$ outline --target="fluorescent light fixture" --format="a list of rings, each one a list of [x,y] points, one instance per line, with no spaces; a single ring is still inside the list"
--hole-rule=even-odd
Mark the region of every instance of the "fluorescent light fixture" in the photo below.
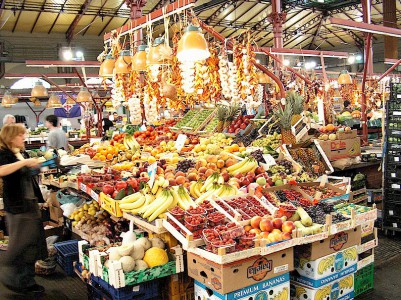
[[[282,55],[303,56],[318,57],[322,56],[325,57],[344,58],[348,58],[349,54],[349,53],[345,52],[331,51],[307,50],[303,49],[298,49],[276,48],[262,47],[261,49],[275,55]]]
[[[401,29],[394,28],[390,27],[387,27],[380,25],[369,24],[364,22],[359,22],[348,20],[336,18],[329,18],[326,22],[327,25],[334,25],[332,26],[348,29],[362,32],[366,32],[374,34],[378,34],[387,36],[391,36],[401,38]]]
[[[283,63],[285,66],[289,66],[290,65],[290,61],[288,59],[284,59],[283,62]]]
[[[348,59],[348,63],[350,64],[354,64],[355,62],[355,56],[349,56]]]
[[[312,69],[316,67],[316,62],[314,61],[309,61],[311,62],[306,62],[305,65],[305,69],[310,70],[308,69]]]
[[[69,61],[73,59],[73,55],[72,51],[68,49],[69,50],[64,50],[63,53],[63,59]]]
[[[48,67],[46,68],[53,67],[95,67],[99,68],[101,63],[97,61],[62,61],[60,60],[50,61],[32,60],[28,60],[25,62],[27,67]]]
[[[358,54],[356,57],[357,62],[358,61],[362,61],[362,55]]]
[[[76,57],[79,58],[83,58],[84,55],[82,51],[77,51],[76,53]]]

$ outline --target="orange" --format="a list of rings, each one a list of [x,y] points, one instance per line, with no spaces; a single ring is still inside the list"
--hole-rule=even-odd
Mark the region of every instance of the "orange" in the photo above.
[[[109,155],[108,153],[106,157],[107,159],[108,160],[114,159],[113,158],[113,154],[109,153]]]
[[[239,146],[237,144],[232,144],[234,145],[231,145],[233,153],[234,152],[238,152],[239,150]]]
[[[107,152],[109,153],[113,153],[114,149],[114,147],[110,146],[107,147]]]
[[[152,156],[149,156],[147,160],[149,164],[151,164],[155,162],[156,162],[156,158]]]
[[[106,156],[108,153],[106,149],[102,150],[100,152],[101,155]]]
[[[100,155],[99,158],[101,161],[105,161],[106,159],[105,155]]]

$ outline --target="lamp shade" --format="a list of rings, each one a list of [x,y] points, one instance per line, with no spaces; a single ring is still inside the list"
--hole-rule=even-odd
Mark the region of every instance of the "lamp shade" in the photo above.
[[[156,38],[153,45],[151,46],[147,55],[147,65],[163,65],[170,64],[172,59],[172,50],[168,45],[164,44],[163,39],[159,38]]]
[[[33,97],[47,97],[48,95],[47,89],[43,86],[42,82],[38,81],[39,82],[36,82],[34,87],[32,88],[31,95]]]
[[[124,50],[120,52],[120,55],[118,59],[116,60],[115,65],[115,70],[116,74],[125,74],[130,73],[130,68],[129,66],[131,62],[130,50]]]
[[[180,62],[187,61],[199,61],[207,59],[210,55],[208,48],[208,44],[206,40],[200,30],[200,28],[192,25],[187,27],[185,32],[181,38],[178,44],[177,53],[177,58]]]
[[[6,91],[3,96],[2,103],[1,101],[2,106],[8,108],[15,104],[18,100],[18,98],[13,98],[11,93],[10,91]]]
[[[81,103],[86,102],[90,102],[92,100],[92,96],[91,95],[87,89],[88,88],[82,87],[80,91],[77,96],[76,101],[76,102]]]
[[[347,70],[342,70],[338,78],[338,84],[344,85],[348,84],[352,84],[352,79],[350,75]]]
[[[49,98],[46,108],[50,109],[53,108],[59,108],[63,107],[61,102],[59,96],[53,93],[52,93],[50,97]]]
[[[75,105],[76,103],[77,102],[72,99],[73,98],[67,97],[65,104],[70,105]]]
[[[105,59],[102,63],[99,70],[99,76],[104,77],[109,77],[109,78],[113,77],[113,72],[115,64],[115,59],[111,56],[113,55],[107,55]]]
[[[137,50],[137,51],[134,55],[131,60],[132,63],[131,67],[133,71],[145,71],[146,69],[146,63],[147,55],[146,51],[147,47],[146,45],[140,45]]]

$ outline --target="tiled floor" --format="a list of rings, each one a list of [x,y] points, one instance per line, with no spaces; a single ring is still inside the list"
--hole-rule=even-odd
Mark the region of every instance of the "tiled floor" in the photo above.
[[[389,237],[380,234],[379,239],[379,245],[375,250],[375,276],[374,283],[375,287],[372,292],[358,297],[358,300],[392,300],[401,299],[401,286],[400,282],[401,274],[401,236]],[[87,296],[85,284],[76,276],[68,277],[58,268],[56,273],[47,277],[37,277],[37,283],[46,287],[46,293],[40,297],[34,299],[47,300],[86,300]],[[32,296],[21,296],[8,291],[4,286],[0,285],[0,300],[33,300]]]

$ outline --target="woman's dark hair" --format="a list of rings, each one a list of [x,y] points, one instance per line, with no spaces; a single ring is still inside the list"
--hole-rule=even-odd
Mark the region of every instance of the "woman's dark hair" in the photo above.
[[[54,127],[58,127],[57,126],[58,119],[57,116],[53,115],[48,115],[45,120],[52,124]]]
[[[349,100],[345,100],[344,102],[344,106],[345,108],[349,106],[350,106],[351,102]]]

